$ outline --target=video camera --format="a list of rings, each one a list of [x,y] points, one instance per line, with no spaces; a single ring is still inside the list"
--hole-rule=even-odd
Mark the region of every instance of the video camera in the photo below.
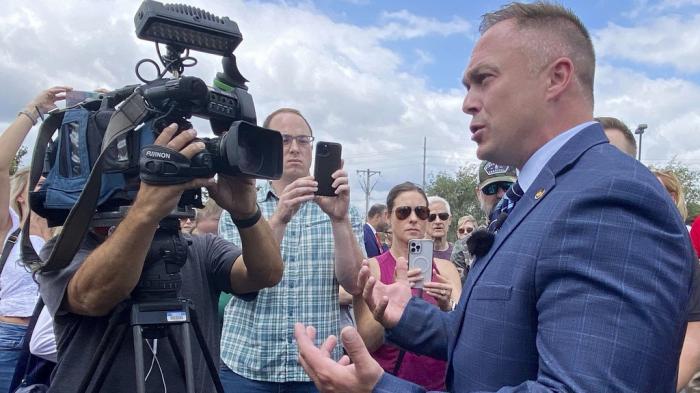
[[[94,219],[101,225],[113,224],[125,214],[123,207],[131,205],[137,190],[138,179],[151,184],[182,184],[196,177],[210,177],[218,173],[264,179],[278,179],[282,172],[282,138],[278,132],[256,126],[255,107],[244,78],[238,70],[233,52],[243,39],[237,25],[227,17],[218,17],[198,8],[176,4],[164,4],[151,0],[144,0],[135,16],[136,33],[139,38],[154,42],[163,71],[152,59],[140,60],[136,66],[136,75],[144,84],[127,86],[96,98],[91,98],[52,116],[61,116],[60,121],[50,132],[58,131],[58,136],[46,146],[38,142],[34,152],[44,158],[45,185],[30,196],[32,208],[47,219],[50,226],[62,225],[79,199],[99,156],[103,151],[106,156],[101,162],[102,182]],[[152,144],[156,137],[168,124],[177,123],[180,131],[191,128],[191,116],[208,119],[216,138],[199,138],[205,145],[205,150],[189,160],[175,151]],[[129,135],[122,136],[108,146],[105,135],[116,113],[127,98],[131,98],[144,108],[145,114]],[[222,68],[210,87],[200,78],[182,75],[185,68],[197,65],[197,60],[189,55],[190,50],[222,56]],[[183,209],[202,206],[200,189],[184,193],[179,205]],[[151,81],[141,77],[140,68],[145,62],[156,66],[157,77]],[[166,54],[161,54],[161,44],[166,45]]]

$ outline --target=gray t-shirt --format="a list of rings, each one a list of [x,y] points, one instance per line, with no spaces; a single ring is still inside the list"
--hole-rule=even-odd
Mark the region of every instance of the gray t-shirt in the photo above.
[[[97,240],[89,234],[70,265],[59,271],[39,274],[38,279],[42,297],[54,318],[58,353],[58,363],[54,371],[50,392],[74,392],[80,384],[107,327],[110,315],[99,317],[92,317],[73,314],[59,309],[64,297],[68,283],[83,261],[98,245]],[[192,236],[187,261],[181,270],[183,282],[180,296],[192,300],[196,309],[199,323],[215,364],[219,364],[220,327],[217,318],[217,305],[221,291],[231,292],[229,275],[234,261],[241,253],[238,247],[211,234],[201,236]],[[130,327],[100,392],[120,393],[136,391],[133,336]],[[160,364],[169,393],[185,392],[184,380],[167,339],[159,339],[156,357]],[[193,330],[190,331],[196,392],[215,391],[213,384]],[[159,366],[155,363],[146,384],[146,392],[164,392]],[[148,373],[152,360],[151,352],[144,343],[144,374]],[[48,242],[42,251],[42,256],[46,259],[56,239]],[[178,338],[178,347],[182,348],[179,324],[173,330]]]

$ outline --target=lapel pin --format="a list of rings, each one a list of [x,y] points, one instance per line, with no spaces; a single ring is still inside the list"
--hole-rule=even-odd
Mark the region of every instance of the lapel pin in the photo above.
[[[534,196],[535,200],[539,200],[545,193],[545,190],[543,189],[539,189]]]

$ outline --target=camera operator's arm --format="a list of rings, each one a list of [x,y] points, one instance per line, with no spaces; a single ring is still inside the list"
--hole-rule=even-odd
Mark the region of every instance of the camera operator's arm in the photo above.
[[[340,285],[348,292],[354,295],[360,294],[356,281],[364,256],[355,232],[362,233],[360,220],[351,220],[349,209],[350,194],[347,173],[341,168],[332,174],[334,181],[332,185],[336,190],[336,197],[316,196],[315,200],[321,208],[331,219],[334,242],[335,266],[335,275]]]
[[[230,272],[231,289],[237,294],[243,294],[257,291],[263,288],[274,286],[281,280],[284,268],[278,244],[268,223],[261,215],[254,225],[238,229],[241,241],[242,255],[237,258]],[[256,216],[259,210],[256,200],[255,180],[218,174],[218,183],[208,185],[210,196],[224,209],[228,211],[234,221],[245,221]]]
[[[45,113],[56,107],[54,103],[65,98],[65,92],[72,89],[68,87],[54,87],[40,93],[21,110],[16,118],[0,136],[0,180],[0,231],[6,227],[9,228],[10,182],[10,176],[9,172],[12,161],[28,133],[40,117],[38,111]]]
[[[127,298],[137,283],[143,267],[145,258],[160,220],[169,214],[176,206],[184,190],[201,187],[209,183],[209,179],[195,179],[185,184],[166,186],[155,186],[142,183],[133,205],[126,216],[111,235],[87,257],[70,280],[66,291],[67,295],[63,306],[69,311],[77,314],[95,316],[107,315],[118,303]],[[190,143],[197,133],[193,130],[184,131],[173,138],[178,126],[174,124],[165,128],[156,140],[155,144],[165,146],[190,158],[204,149],[203,143]]]

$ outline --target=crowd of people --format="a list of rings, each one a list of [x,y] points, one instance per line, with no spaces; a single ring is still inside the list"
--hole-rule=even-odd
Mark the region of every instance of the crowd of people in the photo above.
[[[529,4],[514,3],[486,15],[463,79],[467,92],[462,109],[471,119],[470,129],[480,163],[475,193],[481,211],[454,218],[449,201],[410,182],[397,181],[384,203],[371,206],[364,220],[350,202],[348,175],[342,167],[331,175],[335,196],[317,196],[318,180],[310,175],[314,136],[311,124],[298,109],[281,108],[267,115],[262,126],[282,133],[284,170],[278,180],[264,181],[221,175],[169,186],[142,183],[127,214],[115,228],[91,227],[72,261],[61,269],[32,273],[24,265],[19,243],[25,235],[46,260],[59,232],[29,208],[29,169],[10,174],[13,159],[29,131],[63,98],[70,87],[49,88],[27,104],[0,137],[0,239],[4,239],[0,275],[0,392],[42,386],[52,392],[98,391],[103,392],[136,392],[136,378],[143,378],[146,392],[216,391],[220,383],[225,392],[488,392],[677,392],[693,388],[692,378],[700,369],[700,217],[690,226],[683,185],[673,172],[649,169],[636,160],[635,136],[623,122],[613,117],[593,117],[595,56],[589,34],[575,14],[560,6],[541,2]],[[187,249],[179,295],[194,304],[198,333],[217,369],[213,370],[197,340],[183,343],[145,328],[142,342],[132,339],[141,326],[125,329],[124,339],[116,340],[114,324],[127,324],[130,307],[149,303],[134,290],[140,282],[154,234],[177,205],[184,190],[207,188],[209,198],[203,208],[178,221]],[[160,133],[154,143],[188,159],[205,149],[194,130],[181,130],[173,123]],[[433,250],[430,274],[409,263],[413,240],[427,240]],[[134,357],[143,356],[145,370],[135,370]],[[31,215],[29,233],[22,233],[23,222]],[[103,349],[111,348],[113,358],[100,358]],[[102,377],[85,373],[92,364]],[[182,353],[190,354],[191,362],[182,362]]]

